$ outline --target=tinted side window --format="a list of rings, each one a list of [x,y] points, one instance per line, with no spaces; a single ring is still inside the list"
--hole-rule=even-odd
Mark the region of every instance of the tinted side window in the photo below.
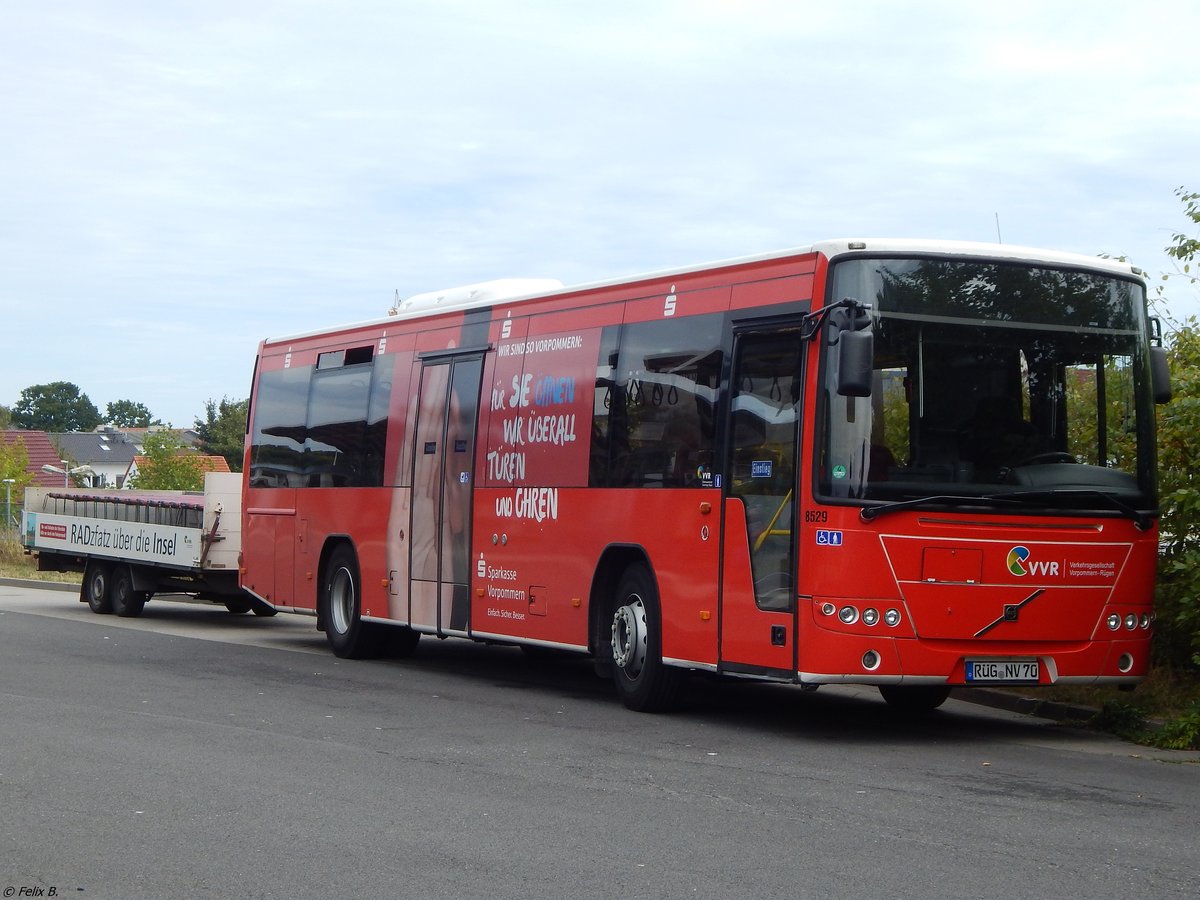
[[[303,454],[309,386],[313,368],[309,366],[263,372],[260,378],[254,413],[249,484],[256,487],[297,487],[303,480]]]
[[[353,364],[355,349],[320,354],[318,366],[298,367],[264,373],[260,380],[253,422],[250,485],[258,487],[285,487],[378,486],[383,480],[388,411],[394,370],[394,356],[382,356],[371,362]]]
[[[372,375],[364,441],[363,470],[365,474],[364,484],[373,486],[382,485],[384,480],[384,468],[389,409],[391,397],[396,356],[392,354],[376,357]]]
[[[616,353],[610,341],[602,342],[598,371],[593,426],[591,485],[629,487],[666,487],[711,486],[715,432],[715,412],[722,359],[721,343],[723,316],[707,315],[622,326]]]
[[[313,487],[356,486],[366,483],[365,462],[365,435],[371,372],[371,366],[351,366],[316,372],[312,380],[308,406],[306,437],[304,448],[306,484]]]

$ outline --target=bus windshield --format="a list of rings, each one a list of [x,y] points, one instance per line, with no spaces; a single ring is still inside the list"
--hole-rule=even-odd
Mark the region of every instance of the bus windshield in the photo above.
[[[930,258],[858,258],[834,263],[831,299],[853,298],[873,306],[874,378],[870,397],[838,396],[834,366],[825,365],[818,442],[816,484],[819,495],[832,499],[909,503],[930,497],[948,505],[1029,500],[1046,509],[1151,509],[1155,506],[1152,390],[1149,383],[1144,288],[1140,282],[1102,273],[993,260]]]

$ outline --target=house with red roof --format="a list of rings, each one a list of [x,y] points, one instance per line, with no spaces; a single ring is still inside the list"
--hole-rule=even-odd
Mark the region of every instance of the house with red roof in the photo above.
[[[44,471],[42,466],[52,466],[60,470],[63,468],[63,457],[46,432],[9,429],[0,431],[0,443],[9,446],[19,443],[24,445],[28,458],[27,470],[33,477],[32,485],[52,487],[62,486],[64,476],[60,473]]]

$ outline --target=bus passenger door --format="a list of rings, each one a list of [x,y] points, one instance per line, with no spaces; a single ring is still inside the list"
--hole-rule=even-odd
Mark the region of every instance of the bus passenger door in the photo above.
[[[469,528],[474,478],[475,440],[483,360],[480,354],[426,360],[422,369],[415,439],[410,535],[411,545],[410,625],[419,628],[435,629],[439,634],[466,634],[469,620]]]
[[[769,330],[743,330],[735,333],[730,385],[723,501],[725,505],[720,640],[720,665],[727,671],[793,677],[796,670],[796,489],[801,410],[803,343],[798,323]]]

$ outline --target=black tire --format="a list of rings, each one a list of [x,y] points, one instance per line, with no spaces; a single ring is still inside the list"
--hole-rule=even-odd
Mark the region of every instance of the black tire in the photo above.
[[[112,600],[111,593],[112,571],[110,566],[93,561],[88,563],[84,579],[83,588],[84,597],[93,613],[100,614],[107,614],[112,612]]]
[[[394,658],[402,659],[411,657],[415,654],[421,635],[420,633],[407,626],[392,627],[388,626],[382,626],[387,629],[382,639],[385,641],[388,654]]]
[[[659,712],[671,709],[676,703],[684,675],[680,670],[664,665],[661,654],[661,616],[658,592],[652,573],[645,565],[638,563],[629,566],[622,575],[615,594],[610,621],[610,634],[604,642],[613,659],[612,674],[618,696],[628,709],[643,712]]]
[[[342,544],[335,549],[328,560],[322,584],[320,613],[327,639],[334,654],[340,658],[357,659],[378,655],[380,648],[379,629],[361,620],[361,586],[356,555],[348,545]]]
[[[225,608],[232,614],[239,615],[245,614],[251,610],[251,603],[248,598],[236,597],[224,601]]]
[[[950,691],[949,687],[938,685],[880,685],[879,691],[889,707],[899,712],[914,714],[928,713],[940,707],[947,698]]]
[[[127,566],[117,566],[113,574],[111,590],[112,608],[116,615],[120,617],[137,617],[141,615],[149,595],[145,592],[134,590],[132,576]]]

